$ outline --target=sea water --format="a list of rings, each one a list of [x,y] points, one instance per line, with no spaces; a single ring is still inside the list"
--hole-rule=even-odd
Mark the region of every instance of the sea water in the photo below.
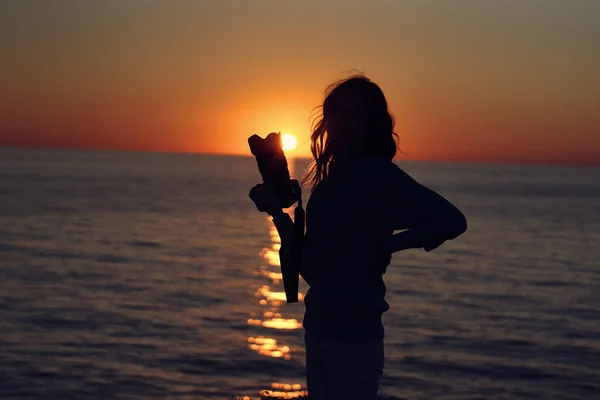
[[[258,213],[248,197],[249,189],[261,180],[253,158],[204,155],[20,149],[0,148],[0,399],[214,399],[257,395],[264,389],[290,396],[306,391],[301,303],[286,305],[279,270],[279,237],[265,214]],[[395,254],[385,277],[391,310],[383,316],[386,329],[386,359],[381,393],[416,399],[600,399],[600,169],[591,168],[399,162],[400,166],[419,181],[447,197],[468,216],[469,232],[431,253],[415,250]],[[299,176],[306,162],[291,163],[294,176]]]

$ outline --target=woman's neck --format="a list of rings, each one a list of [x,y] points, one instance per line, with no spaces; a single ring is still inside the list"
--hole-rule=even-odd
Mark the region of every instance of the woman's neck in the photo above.
[[[339,170],[340,169],[345,169],[354,165],[362,161],[366,157],[364,153],[360,153],[348,154],[343,154],[335,157],[335,168]]]

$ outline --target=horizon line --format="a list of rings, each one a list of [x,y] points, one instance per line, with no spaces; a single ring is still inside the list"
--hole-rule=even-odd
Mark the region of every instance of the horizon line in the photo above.
[[[499,157],[495,159],[476,158],[468,159],[450,159],[438,158],[416,159],[414,158],[408,159],[396,156],[393,162],[430,163],[469,164],[515,165],[530,166],[554,166],[596,168],[600,167],[600,160],[596,161],[579,162],[569,161],[560,161],[552,162],[545,160],[541,160],[503,159]],[[202,155],[215,156],[238,157],[254,157],[251,153],[246,154],[242,153],[229,153],[217,151],[195,151],[173,150],[130,149],[124,149],[104,147],[68,146],[16,145],[0,145],[0,150],[5,149],[59,150],[74,151],[107,152],[139,153],[185,155]],[[313,155],[296,155],[287,153],[286,156],[289,159],[293,158],[311,160]]]

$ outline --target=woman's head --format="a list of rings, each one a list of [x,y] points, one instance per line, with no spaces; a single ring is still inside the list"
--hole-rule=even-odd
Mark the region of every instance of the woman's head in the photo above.
[[[334,169],[336,162],[349,162],[367,156],[379,156],[390,160],[395,156],[397,149],[397,135],[393,132],[394,126],[394,120],[388,109],[386,99],[380,87],[362,75],[356,75],[337,82],[328,87],[325,92],[325,99],[321,108],[321,113],[314,122],[310,145],[314,160],[305,177],[305,181],[313,188]]]

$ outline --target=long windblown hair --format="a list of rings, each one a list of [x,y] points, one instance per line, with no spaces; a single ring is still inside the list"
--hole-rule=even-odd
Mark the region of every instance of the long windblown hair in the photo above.
[[[350,98],[357,99],[360,105],[361,112],[366,116],[366,129],[363,146],[365,156],[377,156],[392,160],[396,154],[398,146],[398,137],[394,130],[395,122],[393,116],[390,114],[385,96],[379,86],[363,75],[354,75],[345,79],[335,82],[326,88],[324,103],[320,106],[321,112],[313,118],[310,148],[314,159],[305,174],[303,180],[304,184],[310,187],[311,192],[327,176],[332,173],[335,167],[336,159],[328,133],[328,119],[334,114],[353,118],[350,114],[340,111],[343,107],[342,103]]]

